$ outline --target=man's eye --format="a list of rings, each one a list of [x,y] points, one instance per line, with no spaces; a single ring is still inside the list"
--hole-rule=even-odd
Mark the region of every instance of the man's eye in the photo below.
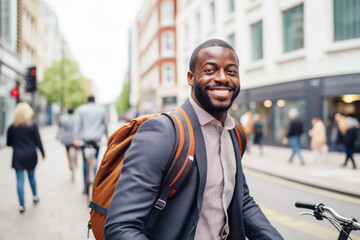
[[[211,73],[215,71],[214,69],[205,69],[206,74],[207,73]]]
[[[236,74],[238,72],[235,70],[228,70],[226,71],[230,74]]]

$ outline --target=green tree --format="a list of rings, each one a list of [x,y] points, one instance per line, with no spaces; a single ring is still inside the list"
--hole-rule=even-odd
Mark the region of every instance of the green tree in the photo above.
[[[86,88],[83,76],[80,73],[78,64],[71,59],[66,57],[65,57],[59,61],[55,61],[50,67],[45,70],[43,81],[39,84],[38,88],[41,94],[47,97],[49,103],[61,103],[62,99],[62,87],[64,87],[64,107],[76,107],[86,102]]]
[[[130,86],[129,82],[125,82],[123,88],[123,89],[119,97],[115,102],[115,106],[118,114],[121,115],[125,113],[130,107]]]

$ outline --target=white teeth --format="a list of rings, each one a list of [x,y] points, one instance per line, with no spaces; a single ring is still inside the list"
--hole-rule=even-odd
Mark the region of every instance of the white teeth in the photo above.
[[[215,89],[211,91],[221,94],[224,94],[229,93],[229,90],[225,90]]]

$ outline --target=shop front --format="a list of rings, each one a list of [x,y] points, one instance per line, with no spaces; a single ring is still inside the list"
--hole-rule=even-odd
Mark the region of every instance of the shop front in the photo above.
[[[310,144],[310,139],[307,133],[311,126],[311,119],[314,117],[319,117],[324,120],[329,134],[333,125],[333,115],[337,112],[353,116],[360,121],[360,74],[335,76],[312,79],[301,80],[257,88],[242,90],[239,96],[235,101],[231,112],[238,120],[242,114],[249,110],[253,113],[260,113],[264,134],[263,144],[282,146],[282,138],[286,136],[289,123],[288,113],[291,108],[295,108],[299,111],[299,116],[304,122],[304,130],[305,134],[302,135],[301,144],[303,148],[309,148]],[[359,152],[360,148],[360,131],[357,146]],[[327,141],[330,143],[329,136]]]

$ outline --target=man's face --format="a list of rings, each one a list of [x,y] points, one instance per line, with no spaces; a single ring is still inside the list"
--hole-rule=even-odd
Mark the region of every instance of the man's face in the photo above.
[[[192,92],[191,94],[194,100],[204,109],[212,115],[217,114],[224,113],[228,110],[239,93],[240,89],[240,85],[238,65],[238,61],[234,51],[225,47],[216,46],[203,49],[198,53],[197,61],[195,67],[195,73],[188,72],[188,82],[191,87],[192,85]]]

